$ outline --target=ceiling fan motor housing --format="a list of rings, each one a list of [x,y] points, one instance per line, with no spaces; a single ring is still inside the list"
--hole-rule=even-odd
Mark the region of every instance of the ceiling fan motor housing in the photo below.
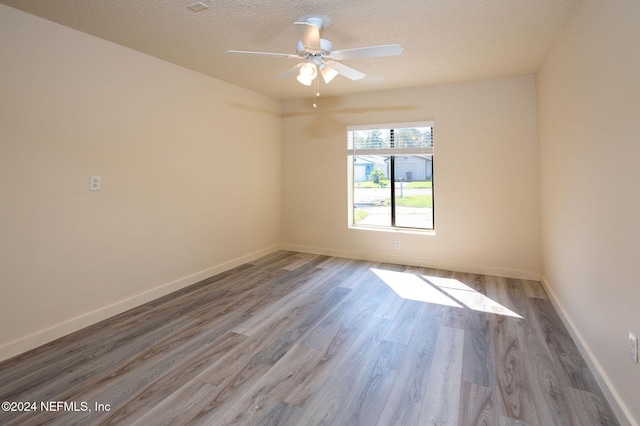
[[[301,18],[302,21],[306,21],[309,24],[316,26],[320,30],[329,25],[325,25],[325,20],[329,18],[322,15],[310,15],[305,18],[307,19]]]
[[[320,50],[310,49],[305,49],[302,41],[297,42],[296,50],[299,56],[303,57],[307,57],[308,55],[317,56],[315,55],[325,56],[329,56],[333,50],[333,44],[328,40],[324,39],[320,39]]]

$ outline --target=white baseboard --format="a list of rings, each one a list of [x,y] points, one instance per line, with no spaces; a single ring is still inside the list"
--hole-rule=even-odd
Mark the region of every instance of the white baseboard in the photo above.
[[[574,341],[597,382],[615,414],[619,422],[623,425],[637,425],[628,409],[622,401],[619,395],[597,360],[579,331],[578,330],[551,286],[545,277],[541,274],[540,281],[548,296],[551,302]]]
[[[281,249],[280,245],[275,245],[231,260],[168,283],[163,284],[153,289],[120,301],[47,328],[0,346],[0,361],[2,361],[45,344],[86,327],[146,303],[170,293],[198,282],[215,275],[272,253]]]
[[[535,272],[496,267],[491,267],[434,260],[428,260],[406,257],[365,253],[359,253],[343,250],[325,249],[321,248],[287,244],[283,244],[280,249],[300,252],[323,255],[377,262],[381,262],[453,271],[503,277],[539,281],[539,273]]]

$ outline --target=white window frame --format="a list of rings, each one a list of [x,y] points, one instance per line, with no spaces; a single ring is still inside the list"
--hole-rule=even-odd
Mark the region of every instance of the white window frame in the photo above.
[[[421,121],[415,122],[388,123],[363,125],[354,125],[346,127],[347,135],[347,151],[348,205],[348,227],[355,229],[369,229],[387,231],[396,231],[418,233],[424,233],[435,234],[435,226],[434,177],[435,173],[432,167],[432,228],[418,228],[387,225],[389,226],[362,225],[354,223],[354,157],[367,155],[384,156],[425,155],[432,155],[432,165],[433,165],[435,141],[430,148],[393,148],[371,149],[360,149],[356,150],[351,136],[351,132],[365,130],[385,130],[421,127],[431,127],[433,138],[434,121]],[[391,176],[393,181],[395,180],[395,176]]]

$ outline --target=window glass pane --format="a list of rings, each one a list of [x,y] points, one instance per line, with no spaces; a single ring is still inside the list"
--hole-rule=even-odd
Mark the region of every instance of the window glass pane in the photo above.
[[[395,129],[394,134],[395,141],[394,148],[433,148],[433,142],[432,127],[423,127],[417,128],[413,128],[405,128]]]
[[[391,206],[390,201],[391,193],[391,189],[389,181],[390,173],[390,160],[389,156],[354,156],[353,173],[353,194],[354,224],[365,225],[391,226]]]
[[[375,129],[371,130],[359,130],[353,132],[353,144],[355,149],[382,149],[391,147],[390,138],[390,130],[386,129]]]
[[[394,156],[395,194],[395,226],[428,229],[433,229],[433,193],[432,189],[433,175],[433,157],[429,155],[415,155],[411,156]]]

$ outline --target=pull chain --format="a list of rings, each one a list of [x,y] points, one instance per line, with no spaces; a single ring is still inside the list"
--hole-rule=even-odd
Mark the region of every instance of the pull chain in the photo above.
[[[320,94],[318,90],[318,78],[316,78],[314,82],[315,83],[314,92],[314,97],[313,108],[317,108],[316,97],[319,96],[320,96]]]

